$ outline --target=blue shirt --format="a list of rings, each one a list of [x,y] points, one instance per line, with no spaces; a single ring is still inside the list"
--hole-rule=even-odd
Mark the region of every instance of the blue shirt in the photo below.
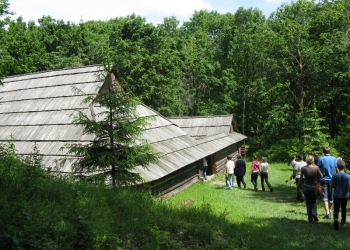
[[[331,180],[331,185],[334,186],[334,197],[337,198],[347,198],[349,197],[349,193],[348,189],[350,185],[350,175],[347,174],[343,172],[339,172],[339,173],[334,174]]]
[[[322,177],[321,181],[330,181],[335,172],[335,170],[337,167],[337,161],[335,157],[330,155],[331,154],[326,154],[320,158],[318,162],[318,166],[322,174],[323,174],[323,179]]]

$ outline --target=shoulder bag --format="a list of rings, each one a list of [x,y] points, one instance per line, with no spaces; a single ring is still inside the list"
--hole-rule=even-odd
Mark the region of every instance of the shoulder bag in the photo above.
[[[318,168],[319,167],[315,166],[315,188],[314,186],[315,195],[318,197],[323,195],[323,189],[321,183],[317,180]]]

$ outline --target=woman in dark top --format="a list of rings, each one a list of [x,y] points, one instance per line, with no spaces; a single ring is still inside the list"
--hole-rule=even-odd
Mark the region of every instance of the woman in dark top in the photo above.
[[[244,160],[242,160],[242,156],[240,154],[237,156],[237,160],[235,164],[235,168],[234,173],[237,178],[237,184],[238,188],[241,188],[241,182],[244,186],[244,188],[246,188],[246,184],[244,180],[244,176],[246,172],[246,164]]]
[[[317,214],[317,205],[316,200],[317,198],[314,191],[315,186],[315,182],[320,180],[323,176],[319,169],[314,163],[314,158],[311,154],[306,157],[306,161],[307,165],[301,168],[301,172],[299,181],[297,189],[298,188],[303,184],[303,189],[305,198],[308,217],[308,221],[311,222],[318,221]]]

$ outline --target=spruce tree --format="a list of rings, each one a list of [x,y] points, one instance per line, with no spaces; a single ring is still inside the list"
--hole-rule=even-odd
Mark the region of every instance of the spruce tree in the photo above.
[[[80,111],[74,117],[74,124],[83,128],[83,133],[95,136],[92,142],[85,144],[68,144],[68,153],[75,156],[72,166],[75,173],[82,173],[86,172],[95,173],[101,172],[109,176],[113,187],[122,187],[137,184],[143,181],[139,173],[134,170],[138,166],[146,168],[149,163],[156,163],[160,155],[154,151],[151,145],[146,141],[141,139],[142,132],[149,122],[152,117],[142,117],[137,113],[138,99],[122,89],[118,82],[108,76],[104,78],[104,83],[98,94],[94,96],[85,95],[84,102],[94,107],[95,113],[94,117],[90,118],[84,112]],[[78,88],[74,90],[81,92]]]

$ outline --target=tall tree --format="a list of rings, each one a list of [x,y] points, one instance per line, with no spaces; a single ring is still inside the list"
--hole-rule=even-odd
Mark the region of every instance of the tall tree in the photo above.
[[[290,117],[298,120],[299,130],[300,135],[305,145],[308,131],[307,124],[303,122],[307,112],[315,107],[316,95],[315,88],[316,84],[314,64],[312,59],[314,51],[314,44],[310,37],[309,31],[312,15],[315,9],[314,2],[307,0],[300,0],[289,4],[283,4],[269,19],[269,24],[273,31],[277,33],[275,44],[275,48],[272,55],[276,60],[279,68],[278,72],[279,76],[277,80],[284,85],[286,91],[282,93],[292,107],[291,111],[295,113]]]
[[[233,18],[231,14],[222,15],[215,11],[211,12],[204,11],[200,11],[194,13],[190,21],[185,23],[182,28],[184,35],[184,45],[183,49],[184,61],[183,70],[185,74],[184,82],[189,94],[188,98],[189,108],[189,115],[201,115],[226,114],[232,111],[232,106],[237,105],[233,98],[235,91],[235,83],[233,79],[233,73],[232,68],[225,67],[223,63],[220,44],[225,28],[230,25],[229,20]]]
[[[349,84],[350,78],[350,57],[348,52],[350,48],[350,5],[349,1],[340,0],[331,2],[325,1],[317,4],[315,13],[312,19],[310,32],[311,38],[317,45],[315,48],[315,57],[314,61],[317,66],[317,75],[318,85],[317,89],[318,101],[318,109],[321,110],[321,114],[325,119],[325,124],[328,128],[328,132],[333,138],[339,133],[340,127],[345,125],[347,116],[349,116],[350,112],[349,106],[346,100],[348,100],[350,88]]]
[[[263,100],[260,96],[264,89],[264,82],[266,77],[265,73],[268,65],[266,58],[266,38],[264,37],[268,32],[265,26],[265,18],[260,10],[256,9],[249,9],[239,8],[235,14],[230,26],[225,32],[224,49],[224,55],[226,59],[226,65],[234,70],[234,77],[237,86],[233,96],[238,103],[234,111],[238,121],[241,132],[250,135],[257,135],[261,127],[261,117],[256,117],[265,112],[259,109],[263,107]]]

